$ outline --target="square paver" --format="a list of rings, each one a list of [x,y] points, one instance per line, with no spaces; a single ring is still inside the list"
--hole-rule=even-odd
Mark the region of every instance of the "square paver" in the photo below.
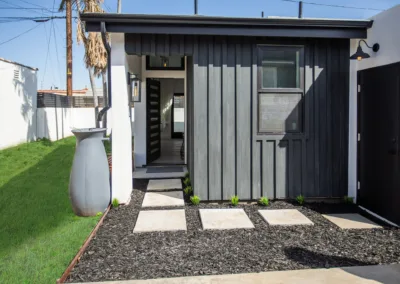
[[[346,214],[327,214],[322,216],[324,217],[339,227],[343,229],[364,229],[381,228],[381,226],[380,226],[359,214],[353,213],[350,213]]]
[[[276,210],[259,210],[260,215],[261,215],[268,224],[272,226],[279,225],[283,226],[300,225],[313,225],[313,222],[300,212],[298,210],[294,209],[280,209]]]
[[[138,217],[133,233],[143,232],[164,231],[170,231],[187,230],[186,223],[185,213],[184,209],[176,209],[172,210],[158,210],[140,211]]]
[[[211,229],[219,230],[228,229],[254,228],[254,226],[243,209],[199,209],[202,225],[204,230]]]
[[[152,179],[154,180],[149,180],[148,187],[147,185],[147,190],[161,191],[165,190],[178,189],[176,190],[182,189],[182,183],[180,179]]]
[[[169,192],[147,192],[143,200],[142,207],[153,207],[174,206],[184,206],[183,192],[181,191],[171,191]]]

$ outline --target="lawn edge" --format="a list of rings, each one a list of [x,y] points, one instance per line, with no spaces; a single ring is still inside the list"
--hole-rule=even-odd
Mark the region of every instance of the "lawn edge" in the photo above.
[[[103,215],[90,234],[86,239],[81,247],[78,252],[72,260],[60,278],[56,280],[57,284],[65,283],[65,282],[69,275],[72,270],[78,262],[79,262],[80,258],[86,249],[90,242],[96,234],[98,230],[103,223],[103,222],[111,207],[111,203],[105,211]]]

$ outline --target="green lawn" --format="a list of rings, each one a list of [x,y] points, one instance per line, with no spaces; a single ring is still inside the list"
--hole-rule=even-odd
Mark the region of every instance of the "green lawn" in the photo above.
[[[100,217],[81,218],[74,215],[69,202],[68,189],[69,178],[75,146],[75,138],[69,138],[54,142],[44,141],[25,144],[0,151],[0,283],[54,283],[62,274],[96,224]]]

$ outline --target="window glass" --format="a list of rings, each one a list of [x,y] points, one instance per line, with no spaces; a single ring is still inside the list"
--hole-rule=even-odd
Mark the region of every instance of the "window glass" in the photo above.
[[[279,93],[259,93],[259,132],[270,133],[302,132],[301,126],[302,104],[301,102],[302,98],[302,93],[296,93],[285,94]]]
[[[261,79],[261,88],[300,88],[300,48],[276,47],[265,47],[261,47],[261,70],[262,74]]]
[[[182,58],[184,57],[178,56],[149,56],[148,62],[148,66],[146,66],[150,69],[183,69],[184,67],[182,64]]]

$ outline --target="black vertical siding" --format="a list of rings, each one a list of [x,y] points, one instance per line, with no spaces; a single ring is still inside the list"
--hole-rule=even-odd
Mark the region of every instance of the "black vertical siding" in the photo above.
[[[257,130],[257,109],[258,103],[257,80],[257,44],[277,43],[269,39],[201,36],[162,36],[126,35],[126,50],[128,54],[148,55],[152,54],[163,55],[178,54],[188,56],[188,142],[188,161],[195,192],[203,200],[225,200],[238,193],[240,199],[256,199],[263,195],[272,198],[288,198],[302,194],[308,197],[342,197],[347,191],[349,62],[349,39],[324,39],[301,41],[294,39],[284,40],[283,44],[304,45],[304,60],[303,133],[299,135],[258,135]]]

